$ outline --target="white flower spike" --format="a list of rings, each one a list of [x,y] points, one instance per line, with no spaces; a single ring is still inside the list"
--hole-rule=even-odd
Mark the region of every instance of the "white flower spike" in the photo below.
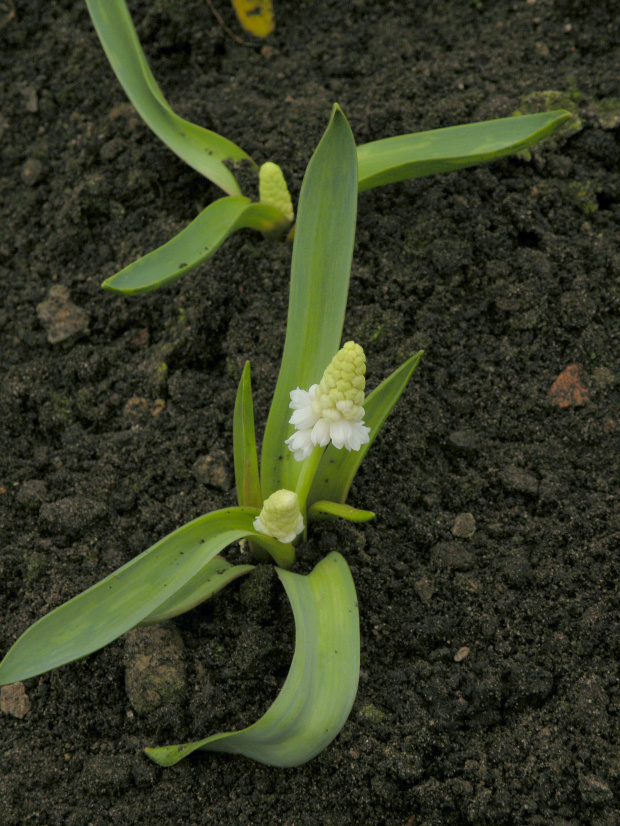
[[[300,511],[298,495],[294,492],[284,489],[274,492],[264,503],[260,515],[253,521],[253,527],[258,532],[277,539],[283,543],[291,543],[304,529],[304,521]]]
[[[338,449],[359,450],[362,444],[368,443],[370,428],[363,423],[366,359],[362,347],[350,340],[336,355],[325,371],[319,384],[312,385],[308,391],[297,388],[290,393],[291,401],[289,407],[295,411],[289,420],[297,430],[286,442],[290,450],[294,452],[296,461],[302,461],[310,455],[315,446],[325,447],[330,441]]]

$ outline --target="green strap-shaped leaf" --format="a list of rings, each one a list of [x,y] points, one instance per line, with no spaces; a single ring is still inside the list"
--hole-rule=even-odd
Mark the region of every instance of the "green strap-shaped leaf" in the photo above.
[[[308,503],[314,503],[322,500],[344,503],[351,484],[363,459],[379,432],[383,423],[400,397],[423,355],[423,351],[419,351],[396,370],[373,391],[364,401],[365,424],[370,427],[369,442],[361,447],[359,451],[337,450],[331,443],[325,451],[313,482],[308,498]]]
[[[235,478],[239,505],[261,509],[262,501],[259,476],[251,382],[250,365],[249,360],[245,364],[239,385],[235,403],[233,423],[233,435]]]
[[[142,118],[153,132],[179,157],[230,195],[240,195],[241,191],[233,174],[223,162],[245,160],[253,162],[246,152],[229,140],[211,131],[196,125],[178,116],[167,103],[149,67],[124,0],[86,0],[90,15],[107,57],[126,94]]]
[[[189,611],[196,607],[222,589],[231,582],[254,569],[254,565],[241,565],[233,566],[220,556],[216,556],[182,587],[139,624],[142,625],[149,625],[164,621]]]
[[[147,755],[158,764],[165,766],[173,765],[197,749],[240,754],[271,766],[292,767],[308,761],[325,749],[339,733],[348,717],[357,691],[360,658],[359,619],[355,588],[347,563],[339,553],[330,553],[307,577],[277,569],[292,606],[296,628],[296,644],[292,664],[283,688],[272,706],[255,724],[238,732],[222,733],[188,744],[146,749]]]
[[[472,166],[511,154],[533,145],[554,132],[571,116],[568,111],[558,110],[552,112],[506,118],[398,136],[357,146],[359,192],[379,186],[440,172],[446,172]]]
[[[140,623],[155,612],[212,561],[217,553],[236,540],[257,534],[252,525],[257,511],[231,508],[214,512],[198,518],[178,529],[92,587],[57,608],[27,629],[8,652],[0,665],[0,685],[21,681],[83,657],[101,648]]]
[[[131,264],[102,283],[103,288],[117,293],[136,294],[153,290],[170,283],[193,270],[214,254],[230,235],[241,228],[250,228],[265,232],[284,217],[275,208],[252,202],[247,198],[240,196],[217,199],[201,212],[189,225],[167,243]]]
[[[297,387],[308,389],[310,385],[319,381],[323,372],[340,346],[349,282],[355,229],[357,198],[357,178],[355,146],[352,133],[341,109],[336,105],[333,110],[329,125],[308,165],[301,190],[292,261],[287,331],[279,376],[265,431],[261,461],[261,484],[264,499],[277,489],[295,490],[301,464],[296,461],[284,442],[293,430],[288,426],[290,393]]]
[[[322,500],[314,502],[308,511],[308,516],[311,521],[334,518],[340,518],[354,522],[364,522],[369,521],[375,518],[375,513],[370,511],[355,508],[349,505],[336,502]]]

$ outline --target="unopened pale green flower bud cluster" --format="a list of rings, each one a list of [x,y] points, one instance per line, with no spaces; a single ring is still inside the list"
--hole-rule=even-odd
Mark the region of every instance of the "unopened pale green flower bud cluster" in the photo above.
[[[265,535],[275,538],[284,543],[291,543],[304,529],[304,522],[300,511],[298,495],[294,492],[283,489],[275,492],[264,502],[260,515],[254,521],[253,526],[256,531]]]
[[[336,421],[342,417],[349,421],[360,421],[364,414],[363,404],[364,400],[366,361],[363,347],[350,340],[341,348],[325,371],[316,391],[316,396],[312,404],[312,410],[317,416],[329,420]]]
[[[281,169],[278,165],[272,162],[266,162],[259,168],[259,199],[261,203],[278,209],[287,219],[292,224],[295,217],[291,199],[285,179]]]

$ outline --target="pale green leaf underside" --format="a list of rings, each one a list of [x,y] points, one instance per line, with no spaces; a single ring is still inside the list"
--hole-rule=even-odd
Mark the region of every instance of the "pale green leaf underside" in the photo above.
[[[398,136],[357,146],[359,192],[379,186],[435,173],[452,171],[492,160],[514,153],[532,145],[556,131],[572,115],[563,110],[506,118]]]
[[[126,94],[146,124],[175,154],[230,195],[240,195],[241,191],[232,173],[223,162],[245,160],[252,162],[248,155],[234,143],[216,133],[194,124],[178,116],[167,103],[149,67],[124,0],[86,0],[90,15],[107,57]]]
[[[339,553],[330,553],[307,577],[277,569],[292,606],[296,629],[296,643],[292,664],[283,688],[271,707],[255,724],[238,732],[222,733],[188,744],[146,749],[147,755],[159,765],[171,766],[197,749],[240,754],[271,766],[292,767],[307,762],[327,747],[340,731],[349,715],[357,691],[360,658],[359,619],[356,594],[350,571],[344,558]]]
[[[324,500],[344,503],[351,484],[363,459],[379,432],[383,423],[400,397],[423,355],[423,351],[419,351],[402,365],[367,396],[364,402],[365,415],[364,420],[365,424],[370,427],[370,440],[357,451],[338,450],[331,445],[327,447],[315,476],[308,499],[312,503]]]
[[[0,685],[21,681],[83,657],[103,647],[152,615],[190,581],[228,545],[242,538],[256,535],[252,525],[256,511],[239,508],[232,508],[214,512],[198,518],[178,529],[92,587],[57,608],[27,629],[11,648],[0,665]]]
[[[169,283],[190,272],[215,253],[231,234],[242,228],[250,228],[265,231],[283,218],[277,209],[262,204],[252,203],[245,196],[219,198],[205,208],[189,225],[167,243],[131,264],[103,282],[102,288],[124,294],[136,294],[156,289]]]
[[[264,498],[282,487],[294,491],[302,463],[296,462],[284,442],[293,430],[288,424],[289,393],[298,386],[305,389],[320,380],[323,372],[339,348],[347,299],[354,239],[357,201],[357,179],[355,146],[351,130],[340,108],[335,105],[328,127],[308,165],[301,190],[292,260],[289,305],[286,336],[280,371],[265,431],[261,461],[261,484]]]
[[[250,365],[249,360],[245,365],[240,381],[236,398],[233,419],[233,438],[235,479],[239,505],[248,507],[261,508],[262,501],[259,476],[251,382]]]
[[[373,519],[376,516],[374,512],[358,509],[346,504],[335,502],[322,500],[314,502],[308,511],[308,516],[311,521],[330,518],[341,518],[348,521],[359,522],[365,522]]]
[[[254,569],[254,565],[239,565],[233,566],[220,556],[216,556],[182,587],[139,624],[142,625],[150,625],[167,620],[191,610],[221,590],[231,582]]]

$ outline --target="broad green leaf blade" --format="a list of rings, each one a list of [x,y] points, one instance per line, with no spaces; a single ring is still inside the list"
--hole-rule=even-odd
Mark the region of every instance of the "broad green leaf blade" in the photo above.
[[[348,521],[359,522],[364,522],[369,521],[375,518],[375,513],[370,511],[355,508],[349,505],[330,501],[321,500],[315,502],[308,511],[308,516],[311,521],[332,518],[341,518]]]
[[[134,262],[102,283],[102,288],[122,294],[137,294],[156,289],[170,283],[193,270],[213,255],[234,231],[244,228],[252,228],[264,232],[283,216],[275,209],[261,204],[253,203],[247,198],[241,196],[221,198],[212,203],[204,210],[181,232],[161,247]]]
[[[141,621],[140,625],[149,625],[164,621],[189,611],[196,607],[222,589],[231,582],[254,569],[254,565],[241,565],[233,566],[221,557],[216,556],[172,596],[163,603],[150,615]]]
[[[506,118],[393,137],[357,146],[359,192],[387,184],[441,172],[446,172],[472,166],[511,154],[533,145],[554,132],[571,116],[569,112],[558,110],[552,112]]]
[[[360,659],[359,618],[356,594],[350,571],[344,558],[339,553],[330,553],[307,577],[277,569],[292,606],[296,628],[296,647],[290,670],[281,692],[271,707],[255,724],[238,732],[221,733],[193,743],[146,749],[147,755],[158,764],[165,766],[173,765],[197,749],[240,754],[266,764],[278,767],[293,767],[308,761],[325,749],[339,733],[348,717],[357,692]]]
[[[213,512],[198,518],[178,529],[92,587],[57,608],[26,630],[9,651],[0,665],[0,685],[8,684],[40,674],[96,651],[137,625],[154,612],[194,577],[226,546],[244,537],[257,535],[252,526],[255,512],[239,508],[231,508]]]
[[[369,442],[358,451],[337,450],[331,443],[324,453],[308,497],[308,503],[314,503],[322,500],[344,503],[354,477],[363,459],[379,432],[383,423],[400,397],[421,359],[424,351],[419,351],[404,363],[366,397],[364,404],[365,415],[364,420],[365,424],[370,427]]]
[[[223,162],[246,160],[254,164],[250,157],[239,147],[228,139],[179,117],[171,108],[165,99],[151,71],[141,46],[127,7],[124,0],[86,0],[88,10],[107,57],[126,94],[146,124],[181,159],[230,195],[240,195],[241,191],[234,176]]]
[[[336,105],[333,110],[329,125],[308,165],[301,190],[293,251],[287,329],[280,372],[265,431],[261,460],[261,484],[264,499],[277,489],[295,490],[301,464],[296,461],[284,442],[293,430],[288,424],[290,392],[297,387],[306,388],[320,381],[323,372],[340,346],[350,275],[355,230],[357,197],[357,179],[355,146],[351,130],[341,109]]]
[[[250,363],[246,361],[239,385],[235,403],[233,423],[233,437],[235,476],[239,505],[261,509],[262,501],[259,476],[251,382]]]

